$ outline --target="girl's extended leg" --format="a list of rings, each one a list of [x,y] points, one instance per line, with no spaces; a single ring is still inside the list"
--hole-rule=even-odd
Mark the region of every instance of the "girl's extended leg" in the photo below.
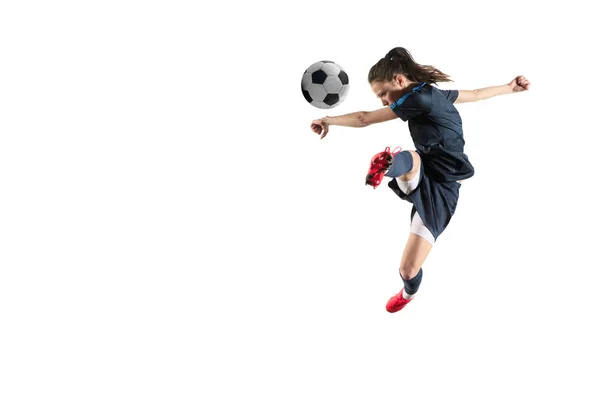
[[[421,282],[422,276],[422,270],[421,268],[433,245],[428,240],[416,234],[411,233],[405,247],[400,266],[400,273],[401,277],[404,282],[404,286],[402,290],[388,301],[386,308],[388,312],[395,312],[399,311],[407,305],[417,292]]]

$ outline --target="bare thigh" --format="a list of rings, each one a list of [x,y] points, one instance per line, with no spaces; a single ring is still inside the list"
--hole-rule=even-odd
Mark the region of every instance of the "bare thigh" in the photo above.
[[[421,236],[411,233],[406,244],[403,254],[400,266],[400,273],[404,279],[410,279],[417,275],[420,268],[421,268],[432,248],[432,244]]]

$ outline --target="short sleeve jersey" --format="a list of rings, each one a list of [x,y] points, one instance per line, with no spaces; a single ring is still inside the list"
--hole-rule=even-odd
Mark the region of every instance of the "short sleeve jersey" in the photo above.
[[[474,169],[464,151],[464,142],[462,127],[462,120],[453,103],[458,97],[458,90],[441,90],[426,83],[422,83],[389,106],[402,121],[408,121],[410,133],[417,151],[421,157],[425,171],[440,182],[464,180],[474,175]]]

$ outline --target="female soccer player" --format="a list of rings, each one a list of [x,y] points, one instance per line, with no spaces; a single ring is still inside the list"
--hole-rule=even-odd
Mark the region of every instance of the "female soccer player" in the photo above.
[[[417,64],[405,48],[395,47],[369,70],[368,80],[374,93],[382,102],[384,108],[370,112],[361,111],[339,116],[321,118],[311,122],[311,129],[323,139],[328,133],[330,125],[353,127],[363,127],[399,118],[407,122],[416,151],[390,151],[389,147],[374,156],[365,183],[377,188],[385,176],[392,178],[387,185],[401,198],[413,204],[411,215],[411,230],[400,264],[400,275],[404,284],[399,293],[390,298],[386,306],[387,311],[393,313],[402,309],[414,298],[422,279],[422,266],[435,241],[448,225],[457,205],[461,181],[474,176],[474,169],[465,153],[461,117],[453,104],[483,100],[499,95],[520,92],[529,89],[530,84],[524,76],[518,76],[508,84],[473,90],[441,90],[431,85],[440,82],[451,82],[450,77],[432,66]]]

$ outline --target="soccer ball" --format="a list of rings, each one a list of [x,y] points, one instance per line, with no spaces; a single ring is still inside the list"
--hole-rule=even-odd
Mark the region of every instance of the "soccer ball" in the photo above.
[[[302,93],[307,102],[316,107],[322,109],[328,109],[336,107],[343,102],[347,95],[349,90],[349,81],[348,76],[344,69],[337,64],[331,61],[320,61],[313,64],[304,72],[301,83]]]

